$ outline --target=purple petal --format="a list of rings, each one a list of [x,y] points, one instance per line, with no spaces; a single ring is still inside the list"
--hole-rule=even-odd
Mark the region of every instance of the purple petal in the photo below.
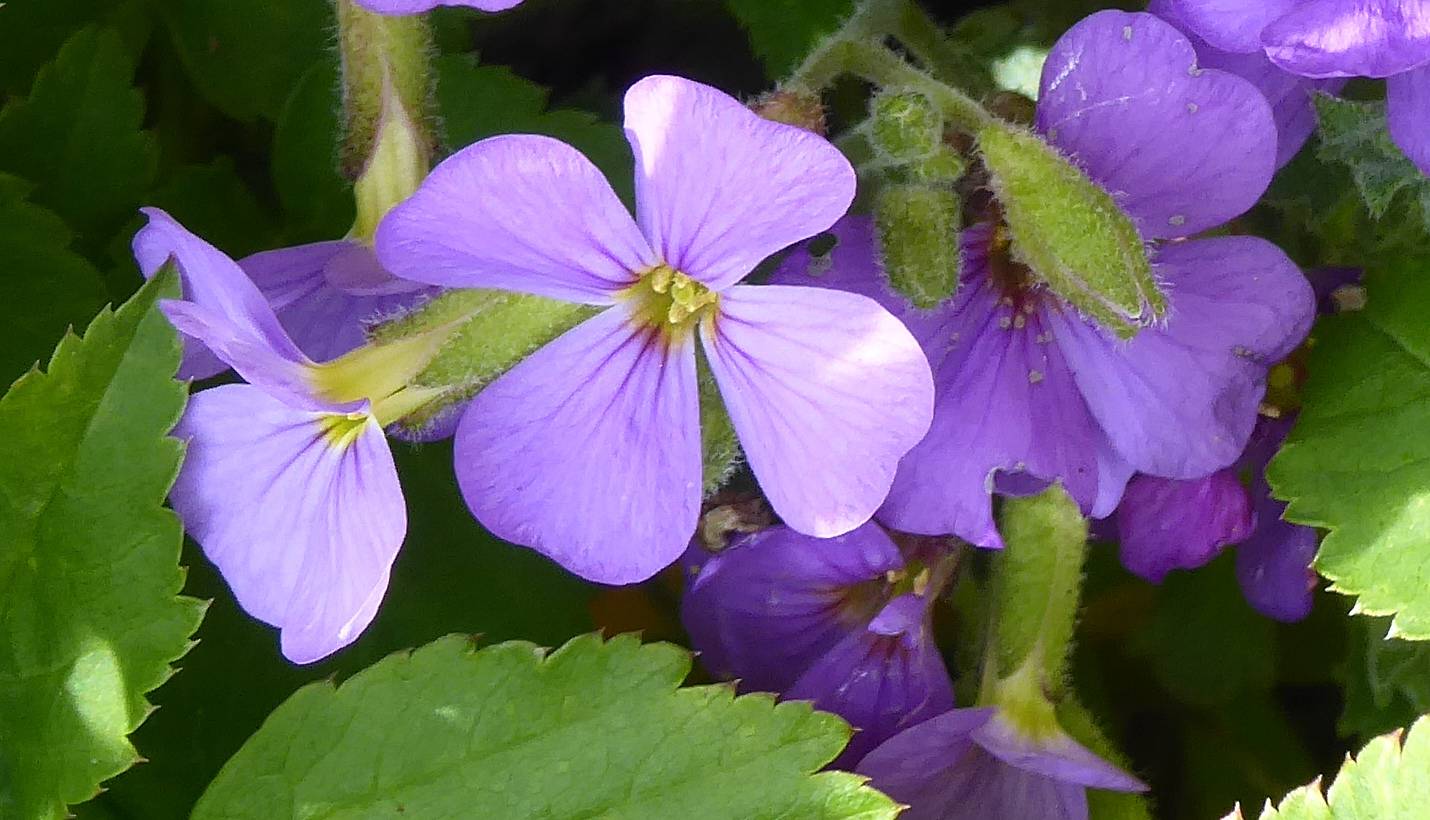
[[[1304,619],[1311,611],[1316,580],[1311,564],[1316,553],[1319,540],[1316,530],[1286,522],[1281,518],[1286,506],[1264,491],[1257,499],[1255,506],[1255,528],[1251,536],[1237,547],[1236,572],[1244,596],[1254,609],[1271,618],[1287,623]]]
[[[658,260],[601,172],[577,150],[559,140],[537,135],[506,135],[486,139],[468,147],[439,164],[411,197],[394,208],[380,223],[375,242],[379,261],[396,276],[418,282],[455,287],[505,289],[587,304],[608,304]]]
[[[394,278],[379,266],[374,253],[364,245],[348,241],[333,241],[260,252],[238,262],[270,303],[284,329],[303,352],[316,361],[330,361],[366,343],[367,328],[376,320],[398,315],[434,295],[440,290]]]
[[[1247,81],[1226,72],[1196,69],[1196,55],[1190,42],[1171,25],[1149,14],[1102,11],[1080,21],[1055,44],[1044,66],[1036,124],[1054,145],[1071,155],[1093,179],[1113,194],[1148,238],[1189,236],[1228,221],[1249,209],[1267,188],[1275,169],[1277,133],[1271,110],[1264,96]]]
[[[1430,176],[1430,65],[1389,78],[1387,82],[1387,115],[1391,137],[1404,153],[1424,173]]]
[[[1162,3],[1156,3],[1148,10],[1165,17],[1164,11],[1173,14],[1193,32],[1215,47],[1224,51],[1239,53],[1258,52],[1262,49],[1261,34],[1265,27],[1295,8],[1302,0],[1168,0]]]
[[[700,501],[702,465],[693,339],[666,341],[657,332],[633,321],[625,305],[618,305],[573,328],[517,365],[478,394],[459,423],[454,443],[457,478],[467,504],[480,522],[498,537],[533,548],[590,581],[611,584],[634,583],[648,578],[680,557],[696,527]]]
[[[1147,791],[1147,785],[1096,755],[1060,732],[1037,738],[1028,736],[1017,728],[1000,712],[970,732],[971,739],[990,754],[1007,764],[1026,771],[1080,786],[1130,792]]]
[[[188,442],[187,455],[170,497],[188,532],[220,570],[242,608],[254,617],[281,629],[283,654],[297,664],[319,660],[354,641],[373,618],[387,585],[388,573],[406,533],[406,510],[393,459],[381,430],[371,417],[358,421],[362,428],[347,444],[333,442],[323,423],[336,415],[292,408],[250,385],[226,385],[195,394],[173,435]]]
[[[311,364],[287,336],[262,294],[234,261],[186,229],[161,210],[148,208],[142,210],[151,221],[134,236],[133,252],[141,270],[148,278],[172,258],[177,263],[182,281],[184,300],[163,300],[161,309],[180,332],[198,341],[221,360],[234,368],[250,383],[281,392],[301,404],[312,405],[312,392],[305,379],[305,368]]]
[[[487,12],[496,12],[508,10],[520,4],[523,0],[357,0],[357,4],[375,13],[390,15],[407,15],[423,13],[440,6],[468,7]]]
[[[869,523],[834,539],[812,538],[781,525],[753,534],[707,559],[682,601],[682,619],[705,668],[720,677],[741,679],[743,689],[784,692],[806,668],[849,633],[863,630],[885,587],[884,574],[902,568],[905,562],[890,538],[875,523]]]
[[[1235,470],[1221,470],[1201,479],[1179,480],[1140,475],[1132,479],[1116,512],[1122,563],[1130,571],[1154,583],[1161,583],[1170,570],[1199,568],[1209,562],[1227,545],[1238,542],[1250,534],[1252,526],[1250,502]]]
[[[764,120],[718,89],[678,77],[650,76],[633,85],[625,96],[625,128],[636,157],[637,212],[643,231],[668,264],[719,291],[735,284],[770,254],[830,227],[851,205],[856,183],[854,171],[843,155],[826,140],[804,129]]]
[[[1288,354],[1306,335],[1314,316],[1314,293],[1295,265],[1277,247],[1255,237],[1223,237],[1165,245],[1155,260],[1172,302],[1166,326],[1146,329],[1129,343],[1118,341],[1070,313],[1049,314],[1054,330],[1087,403],[1121,456],[1139,471],[1170,478],[1198,478],[1235,462],[1255,425],[1268,367]]]
[[[1304,0],[1261,31],[1262,45],[1271,60],[1286,70],[1307,77],[1388,77],[1430,63],[1430,5],[1421,0]]]
[[[818,709],[839,714],[858,730],[831,767],[849,769],[868,752],[903,728],[950,710],[953,705],[952,682],[931,633],[927,618],[928,600],[910,593],[891,600],[865,630],[849,634],[812,664],[785,693],[786,700],[811,700]]]
[[[830,537],[845,533],[868,520],[887,496],[899,459],[926,434],[932,414],[933,386],[927,360],[907,328],[868,297],[818,288],[767,285],[734,287],[723,294],[714,321],[702,323],[701,333],[709,363],[753,471],[775,511],[793,528],[808,535]]]

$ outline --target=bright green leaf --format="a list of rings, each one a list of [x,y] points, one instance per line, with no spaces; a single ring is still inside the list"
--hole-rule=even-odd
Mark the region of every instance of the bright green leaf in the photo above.
[[[450,635],[412,653],[391,656],[336,688],[328,681],[307,686],[281,705],[224,769],[195,809],[194,818],[420,817],[429,820],[464,817],[537,818],[612,817],[633,818],[893,818],[896,806],[852,775],[835,772],[811,774],[838,754],[850,734],[843,721],[798,702],[775,705],[767,694],[736,698],[727,686],[677,687],[691,668],[687,651],[668,644],[642,645],[630,634],[607,642],[587,634],[548,655],[531,643],[511,642],[476,651],[465,638]]]
[[[727,0],[727,5],[749,33],[753,49],[764,63],[770,78],[782,78],[792,72],[821,39],[834,33],[855,10],[856,0]]]
[[[1364,737],[1370,737],[1404,725],[1419,715],[1430,713],[1430,643],[1406,641],[1387,637],[1388,619],[1364,617],[1354,619],[1349,654],[1344,664],[1345,707],[1338,725],[1342,733]]]
[[[105,301],[104,285],[99,272],[83,258],[69,249],[73,237],[67,226],[54,214],[25,200],[30,185],[0,173],[0,260],[5,260],[0,275],[0,387],[5,387],[52,350],[55,341],[71,326],[92,316]]]
[[[131,85],[135,65],[118,33],[91,27],[72,35],[53,62],[40,70],[28,99],[11,101],[0,113],[0,168],[36,183],[34,202],[56,211],[82,234],[102,238],[130,216],[153,177],[157,163],[153,137],[140,129],[144,114],[144,97]]]
[[[329,0],[221,0],[154,0],[170,30],[173,43],[199,90],[220,110],[238,120],[249,121],[259,117],[276,120],[295,85],[316,59],[329,48],[334,24]]]
[[[1383,820],[1420,818],[1430,803],[1430,718],[1420,718],[1407,733],[1398,731],[1375,738],[1363,747],[1355,759],[1347,759],[1334,781],[1324,793],[1319,780],[1292,792],[1275,809],[1268,803],[1259,816],[1261,820]],[[1241,820],[1244,816],[1238,808],[1223,820]]]
[[[165,436],[183,411],[186,389],[173,378],[180,354],[176,335],[153,303],[177,287],[171,276],[158,277],[116,312],[102,311],[82,340],[70,334],[62,338],[46,373],[29,372],[0,401],[0,436],[6,441],[6,457],[0,460],[0,817],[25,819],[64,817],[66,805],[91,799],[101,782],[133,765],[139,757],[127,738],[151,710],[144,696],[171,675],[170,663],[184,654],[203,614],[202,602],[177,595],[182,583],[179,521],[160,505],[178,469],[182,445]]]
[[[1278,496],[1290,501],[1287,520],[1331,530],[1314,562],[1317,570],[1333,582],[1332,590],[1358,597],[1357,610],[1372,615],[1393,615],[1392,637],[1430,639],[1430,514],[1430,355],[1430,260],[1405,258],[1388,268],[1367,272],[1368,305],[1364,311],[1327,318],[1316,332],[1301,414],[1286,445],[1267,473]]]

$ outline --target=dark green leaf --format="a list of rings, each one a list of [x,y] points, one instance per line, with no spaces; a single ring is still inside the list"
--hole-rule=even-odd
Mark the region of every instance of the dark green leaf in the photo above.
[[[1354,618],[1350,650],[1344,669],[1345,708],[1338,725],[1341,732],[1362,737],[1371,737],[1407,724],[1421,714],[1430,713],[1430,643],[1405,641],[1386,637],[1389,623],[1387,618]]]
[[[753,49],[765,64],[767,73],[772,80],[782,78],[792,72],[821,39],[835,32],[855,10],[856,0],[726,0],[728,6],[749,33]]]
[[[334,59],[324,59],[313,65],[303,76],[287,101],[274,134],[272,164],[273,180],[287,216],[289,242],[319,241],[340,238],[351,228],[355,217],[355,208],[351,184],[339,173],[337,148],[341,126],[337,99],[338,75]]]

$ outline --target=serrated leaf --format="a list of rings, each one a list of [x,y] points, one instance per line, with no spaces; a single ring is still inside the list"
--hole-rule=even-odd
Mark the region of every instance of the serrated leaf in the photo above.
[[[0,259],[5,261],[0,276],[0,386],[6,387],[53,349],[53,343],[72,325],[93,315],[105,301],[104,284],[99,272],[82,257],[70,250],[73,235],[67,226],[53,213],[25,200],[31,186],[15,178],[0,173]]]
[[[1317,94],[1315,99],[1320,135],[1318,154],[1323,160],[1347,166],[1368,210],[1378,219],[1390,213],[1392,204],[1399,202],[1399,208],[1419,208],[1422,230],[1430,225],[1430,182],[1400,150],[1390,138],[1384,102],[1360,102],[1345,100],[1326,94]]]
[[[1349,651],[1344,663],[1343,676],[1345,706],[1337,728],[1346,735],[1370,737],[1404,725],[1419,715],[1430,713],[1430,643],[1405,641],[1386,637],[1388,618],[1353,618]]]
[[[182,445],[166,436],[184,408],[186,387],[173,379],[180,355],[176,335],[153,303],[178,288],[170,275],[156,278],[116,312],[103,311],[81,339],[68,334],[60,343],[46,373],[30,372],[0,400],[0,436],[6,441],[6,457],[0,460],[0,817],[25,819],[63,817],[67,805],[92,798],[101,782],[134,764],[138,756],[127,738],[151,710],[144,696],[171,675],[170,663],[184,654],[203,614],[203,603],[177,595],[184,578],[178,560],[181,541],[178,520],[160,505],[178,469]]]
[[[1315,560],[1316,569],[1333,582],[1332,590],[1359,597],[1357,609],[1369,615],[1393,615],[1393,636],[1419,640],[1430,638],[1430,520],[1430,360],[1430,259],[1410,258],[1365,275],[1369,303],[1364,311],[1326,318],[1315,334],[1301,414],[1285,446],[1267,472],[1277,496],[1289,501],[1286,520],[1330,530]]]
[[[1422,717],[1406,733],[1398,731],[1374,739],[1365,746],[1354,759],[1348,758],[1330,787],[1323,792],[1319,780],[1292,792],[1275,809],[1268,803],[1259,816],[1260,820],[1379,820],[1421,817],[1430,801],[1430,718]],[[1243,814],[1237,808],[1223,820],[1242,820]]]
[[[327,0],[226,0],[155,0],[177,51],[201,93],[220,110],[239,121],[250,121],[259,117],[276,120],[293,88],[317,57],[329,48],[334,24],[331,5]]]
[[[668,644],[642,645],[630,634],[606,642],[587,634],[548,655],[531,643],[511,642],[476,651],[464,637],[448,636],[411,653],[391,656],[336,688],[326,681],[305,687],[281,705],[224,769],[195,809],[194,819],[412,816],[431,819],[466,817],[535,818],[615,817],[630,818],[893,818],[896,805],[852,775],[838,772],[810,774],[836,756],[850,734],[843,721],[798,702],[775,705],[769,696],[735,697],[728,686],[677,687],[691,668],[687,651]]]
[[[855,10],[856,0],[726,0],[727,5],[749,34],[752,47],[765,65],[768,77],[779,80],[792,72],[821,39],[834,33]]]
[[[115,27],[121,34],[130,56],[137,56],[147,40],[151,26],[143,0],[69,0],[13,1],[0,5],[0,98],[7,94],[24,94],[29,90],[37,70],[50,59],[72,33],[93,22]]]
[[[106,236],[130,215],[153,178],[157,157],[152,136],[141,129],[145,99],[131,84],[135,66],[121,37],[110,29],[87,28],[70,36],[53,61],[40,70],[28,99],[11,101],[0,113],[0,168],[36,183],[33,201],[53,210],[83,234]]]

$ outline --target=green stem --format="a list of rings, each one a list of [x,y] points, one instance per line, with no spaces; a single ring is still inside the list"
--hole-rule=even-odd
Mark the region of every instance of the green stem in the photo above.
[[[887,0],[894,9],[890,14],[893,24],[890,32],[920,63],[937,77],[950,78],[958,74],[957,66],[959,62],[951,47],[951,43],[940,28],[918,3],[908,0]]]

